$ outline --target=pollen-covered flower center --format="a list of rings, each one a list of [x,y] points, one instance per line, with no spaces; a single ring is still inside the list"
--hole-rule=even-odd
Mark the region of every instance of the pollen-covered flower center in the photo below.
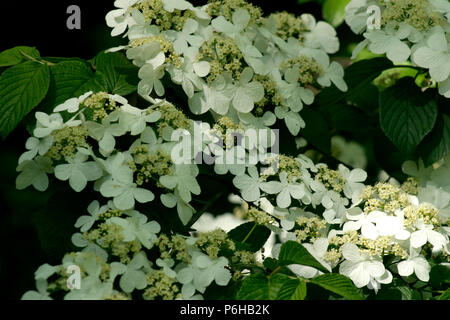
[[[432,10],[432,9],[428,1],[424,0],[392,0],[384,2],[386,7],[382,14],[382,21],[384,25],[391,21],[400,22],[405,22],[421,31],[429,29],[437,25],[443,25],[446,23],[446,19],[440,14]]]

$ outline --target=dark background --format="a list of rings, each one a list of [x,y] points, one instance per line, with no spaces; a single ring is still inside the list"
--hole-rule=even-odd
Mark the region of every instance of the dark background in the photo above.
[[[67,187],[66,183],[54,184],[51,191],[37,192],[31,187],[21,191],[15,189],[16,169],[17,161],[21,153],[25,151],[25,141],[29,137],[24,125],[20,125],[6,140],[0,142],[0,243],[3,247],[0,251],[0,275],[1,299],[19,299],[26,290],[35,289],[34,272],[42,263],[59,264],[74,231],[73,227],[66,229],[62,226],[72,226],[77,217],[67,216],[66,212],[77,210],[83,215],[88,203],[86,194],[77,194]],[[0,51],[19,45],[34,46],[40,51],[42,57],[80,57],[86,59],[92,58],[100,51],[127,42],[119,36],[112,38],[104,19],[106,13],[113,9],[113,0],[83,0],[35,1],[0,1],[0,28],[1,32]],[[320,6],[314,3],[299,5],[296,0],[249,1],[261,6],[265,14],[278,11],[288,11],[295,14],[312,13],[320,20]],[[65,22],[69,16],[66,12],[68,6],[73,4],[79,5],[81,9],[81,30],[68,30]],[[206,1],[194,1],[198,4]]]

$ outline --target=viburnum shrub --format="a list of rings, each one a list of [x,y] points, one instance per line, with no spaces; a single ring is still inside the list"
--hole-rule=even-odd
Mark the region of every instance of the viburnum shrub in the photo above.
[[[92,60],[41,57],[36,48],[16,47],[0,53],[0,67],[7,67],[0,76],[0,133],[5,137],[25,118],[30,134],[18,163],[17,189],[31,187],[44,192],[58,180],[65,181],[75,193],[95,193],[94,199],[86,196],[85,211],[77,213],[72,251],[63,256],[60,265],[43,264],[35,273],[36,289],[23,294],[23,299],[421,299],[449,299],[450,265],[450,155],[450,3],[446,0],[367,0],[333,1],[345,7],[345,23],[364,38],[355,48],[351,62],[339,57],[340,44],[334,27],[307,14],[296,16],[286,11],[264,15],[260,8],[244,0],[211,1],[200,7],[183,0],[117,0],[105,19],[112,36],[127,36],[129,44],[101,52]]]

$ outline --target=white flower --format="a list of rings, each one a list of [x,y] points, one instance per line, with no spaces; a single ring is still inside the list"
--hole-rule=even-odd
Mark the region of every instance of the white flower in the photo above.
[[[174,261],[173,259],[164,259],[158,258],[156,261],[156,265],[157,265],[162,268],[163,268],[163,270],[166,275],[171,278],[175,278],[176,276],[176,272],[171,268],[173,267],[175,262]]]
[[[422,67],[430,69],[430,74],[434,80],[439,81],[437,82],[448,80],[450,73],[450,54],[445,31],[439,28],[437,31],[432,33],[428,38],[426,42],[426,46],[421,47],[414,51],[412,58],[416,64]]]
[[[165,54],[161,50],[160,44],[156,40],[138,47],[129,48],[126,53],[128,59],[132,60],[135,65],[142,68],[145,64],[149,64],[156,68],[164,64],[165,60]]]
[[[87,155],[80,152],[79,151],[73,159],[67,159],[68,163],[66,164],[61,164],[55,167],[55,177],[63,181],[69,180],[69,185],[77,192],[82,191],[86,186],[88,181],[95,181],[103,176],[103,171],[98,165],[95,161],[86,161],[89,157]]]
[[[247,169],[249,175],[244,174],[237,176],[233,179],[233,184],[241,190],[241,194],[243,199],[251,202],[259,200],[260,196],[260,186],[264,183],[261,179],[258,172],[257,168],[255,166],[251,166]]]
[[[165,90],[160,79],[164,77],[165,71],[164,66],[162,65],[155,68],[152,64],[146,64],[139,70],[138,75],[141,80],[138,85],[138,93],[143,96],[148,96],[152,93],[153,89],[157,95],[162,96],[164,95]]]
[[[392,282],[393,278],[392,274],[389,270],[385,270],[385,271],[382,276],[370,278],[371,279],[367,286],[370,289],[375,290],[376,293],[381,287],[381,284],[388,284]]]
[[[249,22],[251,17],[247,10],[243,9],[239,9],[233,13],[232,18],[232,23],[228,21],[222,16],[220,16],[211,21],[211,25],[218,31],[223,33],[232,38],[238,37],[241,33],[247,26]]]
[[[175,169],[173,175],[167,175],[161,176],[159,180],[162,185],[172,190],[176,188],[181,198],[184,201],[188,203],[191,201],[191,194],[199,195],[201,191],[200,187],[195,177],[199,174],[197,165],[185,164],[181,164],[179,165],[175,165]]]
[[[399,240],[407,240],[410,236],[410,232],[405,229],[403,222],[403,218],[398,216],[379,216],[376,221],[376,226],[379,236],[391,236]]]
[[[412,248],[410,250],[410,254],[407,260],[402,261],[397,265],[398,273],[402,276],[409,276],[414,273],[415,273],[418,279],[425,282],[428,282],[430,277],[429,274],[431,267],[428,262],[423,256],[419,254],[421,250],[416,250]]]
[[[439,249],[446,245],[448,241],[444,235],[434,230],[433,229],[433,225],[426,224],[419,220],[414,226],[419,230],[411,233],[410,240],[411,246],[414,248],[420,248],[428,242],[432,244],[435,249]]]
[[[246,154],[245,149],[240,146],[233,146],[230,148],[226,148],[225,150],[221,148],[215,152],[214,169],[215,173],[222,175],[226,174],[229,171],[235,176],[243,175],[247,166],[245,162],[246,158]]]
[[[188,101],[191,112],[195,114],[202,114],[210,110],[210,109],[217,113],[221,115],[227,114],[235,89],[230,79],[228,79],[223,75],[219,75],[211,84],[207,85],[203,84],[202,91],[194,94],[192,98]]]
[[[305,34],[305,46],[312,48],[319,48],[323,49],[326,53],[336,53],[339,49],[339,40],[336,35],[337,35],[335,29],[329,24],[325,22],[321,21],[316,23],[315,19],[311,14],[310,17],[305,17],[307,16],[305,13],[302,18],[311,20],[309,25],[310,31]]]
[[[450,78],[445,81],[439,83],[439,93],[445,97],[448,98],[450,98]]]
[[[360,288],[368,285],[373,279],[380,278],[384,275],[386,271],[381,259],[372,257],[365,253],[360,254],[358,247],[354,244],[350,243],[343,244],[342,254],[346,260],[341,263],[339,270],[340,273],[349,277],[354,283],[356,287]]]
[[[173,44],[175,50],[178,54],[182,54],[186,52],[190,45],[197,48],[201,46],[204,40],[201,36],[193,34],[198,30],[198,21],[188,18],[185,22],[182,31],[177,33],[177,38]]]
[[[195,251],[191,253],[193,263],[185,267],[180,270],[177,275],[177,280],[183,284],[182,291],[182,295],[184,299],[188,299],[194,295],[196,290],[203,293],[206,289],[213,281],[220,286],[226,286],[231,278],[231,272],[224,267],[228,265],[228,261],[225,257],[220,257],[214,260],[202,253]]]
[[[128,265],[125,266],[125,271],[121,277],[119,284],[121,289],[125,292],[130,293],[136,289],[141,290],[147,287],[147,273],[150,272],[150,263],[145,255],[142,251],[135,256]]]
[[[29,151],[24,152],[20,157],[18,161],[19,164],[27,160],[31,160],[38,154],[42,156],[46,154],[52,145],[54,141],[53,137],[51,136],[46,136],[45,138],[41,139],[40,139],[33,137],[28,138],[25,146]]]
[[[195,210],[189,203],[183,200],[180,196],[178,190],[175,190],[175,193],[161,194],[160,199],[164,206],[168,208],[174,208],[176,205],[178,215],[183,225],[187,225],[191,218]]]
[[[162,1],[164,10],[169,11],[167,12],[172,12],[176,9],[177,10],[184,10],[193,9],[193,7],[191,3],[187,1],[183,0],[164,0]]]
[[[160,34],[160,31],[157,25],[147,23],[143,14],[135,7],[131,12],[131,16],[134,21],[135,22],[131,25],[129,27],[128,37],[130,40],[142,38],[150,38]],[[124,46],[120,49],[127,48],[127,46]],[[111,52],[111,49],[107,50]]]
[[[292,183],[288,181],[286,172],[282,172],[279,176],[281,182],[273,181],[262,183],[260,187],[262,191],[272,194],[278,194],[277,199],[276,197],[277,205],[281,208],[286,208],[290,206],[291,202],[291,197],[295,199],[301,199],[305,194],[305,188],[304,184]]]
[[[299,68],[294,67],[287,69],[284,75],[286,82],[280,82],[280,92],[284,98],[286,107],[287,105],[292,111],[297,112],[301,111],[303,106],[302,102],[308,105],[312,104],[314,100],[314,95],[312,91],[308,89],[304,88],[300,86],[298,81],[300,74]]]
[[[77,126],[81,124],[81,120],[72,120],[65,123],[62,117],[59,113],[54,113],[50,115],[42,112],[36,112],[35,116],[37,120],[36,127],[33,132],[34,136],[38,138],[43,138],[51,134],[53,131],[61,129],[67,126],[71,127],[72,126]]]
[[[171,64],[168,68],[168,72],[171,74],[171,78],[174,83],[181,84],[184,91],[190,100],[194,96],[194,92],[202,89],[203,83],[200,77],[204,77],[209,74],[210,70],[210,65],[208,61],[203,61],[195,62],[195,57],[199,50],[195,48],[188,48],[184,55],[183,63],[180,67],[176,67]]]
[[[379,218],[386,216],[386,213],[378,211],[373,211],[367,214],[361,211],[358,207],[355,207],[347,212],[347,217],[350,221],[346,222],[343,227],[344,232],[348,231],[357,230],[361,230],[361,234],[366,238],[374,240],[379,236],[379,234],[375,224]]]
[[[42,279],[38,279],[37,281],[36,279],[36,285],[37,291],[32,290],[28,291],[23,295],[21,299],[24,300],[52,300],[51,296],[50,298],[50,293],[46,290],[48,289],[48,285],[47,280]]]
[[[121,136],[126,133],[127,129],[122,123],[113,123],[119,119],[120,113],[118,112],[113,112],[102,120],[101,124],[93,121],[88,121],[84,124],[90,137],[94,138],[95,140],[99,141],[99,148],[102,155],[107,156],[114,150],[115,146],[115,138],[113,137]]]
[[[57,112],[66,111],[70,113],[74,113],[78,111],[80,103],[81,103],[93,93],[93,91],[90,91],[86,93],[77,98],[71,98],[65,101],[64,103],[60,104],[54,108],[54,112]]]
[[[264,87],[260,82],[256,81],[251,81],[253,77],[254,73],[252,68],[248,67],[242,71],[239,82],[235,87],[235,91],[234,95],[232,99],[232,104],[235,109],[240,112],[247,113],[254,109],[254,104],[264,98]]]
[[[99,215],[106,212],[108,210],[108,206],[106,205],[100,207],[99,203],[96,199],[88,206],[87,210],[90,215],[84,215],[79,217],[76,222],[75,225],[76,228],[80,228],[80,231],[83,232],[89,231],[93,225],[97,220]]]
[[[366,180],[368,174],[363,170],[359,168],[354,169],[350,171],[349,169],[344,166],[345,165],[339,164],[338,168],[341,175],[345,180],[344,188],[343,189],[344,195],[354,203],[358,202],[361,193],[365,186],[362,182]]]
[[[382,29],[369,31],[364,34],[365,38],[369,40],[370,42],[368,47],[370,51],[376,54],[386,54],[389,60],[396,62],[403,62],[407,60],[411,54],[411,50],[407,44],[401,41],[409,36],[411,29],[405,24],[401,24],[399,29],[397,31],[394,25],[390,24],[388,26]]]
[[[358,34],[363,32],[367,27],[367,20],[369,16],[367,12],[367,8],[371,5],[379,5],[378,1],[358,0],[352,0],[346,7],[345,11],[346,11],[345,21],[350,27],[353,32]]]
[[[129,8],[140,0],[116,0],[114,3],[115,7],[120,8],[110,11],[106,16],[106,22],[108,26],[114,28],[111,32],[111,36],[116,36],[122,34],[130,24],[132,24],[134,20],[131,17],[130,13]]]
[[[348,90],[348,87],[343,78],[344,76],[344,71],[342,65],[334,61],[333,62],[324,68],[324,72],[317,80],[318,83],[323,86],[326,87],[330,86],[332,81],[335,84],[338,89],[344,92]]]
[[[298,112],[291,111],[288,107],[278,106],[276,106],[274,111],[277,118],[280,119],[284,119],[286,125],[290,133],[295,136],[299,133],[300,129],[305,127],[306,125],[305,121],[302,119]],[[300,102],[300,100],[297,100],[297,102]],[[308,91],[310,90],[304,89]],[[299,104],[297,106],[301,104],[299,103]]]
[[[418,196],[420,202],[427,202],[433,204],[439,211],[439,215],[440,219],[443,224],[450,219],[450,193],[445,191],[443,188],[435,186],[429,183],[424,187],[420,188]]]
[[[421,184],[425,184],[426,180],[430,180],[430,174],[431,174],[433,170],[432,166],[425,168],[423,161],[420,159],[417,163],[413,161],[407,161],[402,164],[402,171],[406,174],[410,176],[415,177],[418,179]]]
[[[16,188],[20,190],[24,189],[31,185],[39,191],[45,191],[48,187],[49,182],[47,174],[53,172],[52,162],[49,158],[41,156],[37,156],[34,160],[26,160],[20,163],[17,168],[17,172],[21,172],[16,179]]]
[[[125,218],[114,217],[109,219],[108,221],[115,224],[120,225],[122,228],[123,241],[128,242],[138,239],[143,246],[148,249],[152,247],[154,242],[157,238],[156,234],[160,232],[161,229],[159,224],[155,221],[147,222],[148,218],[142,214],[137,213],[130,217]]]
[[[161,111],[155,111],[150,114],[147,114],[147,110],[142,110],[138,108],[133,107],[127,104],[121,107],[122,112],[120,115],[120,123],[127,127],[131,134],[132,135],[138,135],[144,132],[146,127],[147,123],[153,123],[157,121],[161,118]]]
[[[135,200],[141,203],[145,203],[153,201],[154,195],[152,192],[143,188],[138,188],[136,184],[133,181],[133,172],[128,166],[122,165],[117,171],[113,173],[112,177],[108,180],[102,183],[100,190],[101,194],[106,197],[113,197],[114,206],[121,210],[125,210],[133,208],[135,204]]]

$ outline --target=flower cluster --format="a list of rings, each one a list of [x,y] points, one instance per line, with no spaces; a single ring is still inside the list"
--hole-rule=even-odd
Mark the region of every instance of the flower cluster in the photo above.
[[[312,15],[304,14],[298,18],[285,12],[263,17],[260,9],[242,0],[213,1],[202,7],[196,7],[184,0],[132,0],[115,2],[118,9],[109,12],[106,18],[108,26],[113,27],[112,36],[125,32],[130,42],[128,46],[115,48],[111,50],[126,49],[127,57],[140,67],[138,93],[144,96],[156,95],[163,96],[165,91],[161,81],[167,71],[174,83],[181,85],[188,99],[190,110],[195,114],[202,114],[211,111],[215,115],[227,115],[237,123],[246,122],[249,113],[261,119],[267,127],[273,125],[276,118],[284,120],[291,133],[295,136],[305,124],[299,114],[304,104],[310,105],[314,99],[313,88],[330,86],[332,82],[341,90],[346,91],[347,87],[343,79],[343,67],[336,62],[331,62],[328,54],[338,52],[339,44],[335,30],[325,22],[316,22]]]
[[[41,192],[47,189],[49,183],[48,174],[53,173],[57,179],[67,181],[76,193],[81,191],[93,180],[95,190],[100,192],[102,196],[113,199],[114,205],[121,210],[133,209],[136,203],[147,203],[154,200],[155,186],[160,192],[160,200],[167,207],[172,208],[176,206],[181,220],[186,224],[192,215],[193,209],[189,204],[192,194],[200,194],[200,188],[196,180],[198,170],[195,164],[174,164],[170,155],[173,148],[172,135],[174,130],[190,129],[193,123],[179,110],[165,100],[161,100],[145,109],[139,109],[130,105],[125,98],[101,92],[95,93],[90,92],[76,99],[70,99],[55,108],[53,113],[49,115],[41,112],[36,113],[37,124],[32,137],[25,143],[28,150],[20,157],[17,169],[20,173],[16,182],[17,188],[22,189],[32,185]]]
[[[392,0],[388,1],[380,0],[352,0],[346,8],[346,22],[355,33],[363,33],[365,40],[358,45],[354,52],[354,57],[365,47],[375,54],[386,54],[389,59],[394,62],[404,62],[408,61],[415,65],[428,70],[431,80],[438,84],[440,94],[448,98],[450,97],[450,3],[445,0]],[[373,24],[372,17],[379,21]],[[380,17],[370,15],[380,13]],[[379,9],[371,12],[371,8]]]
[[[395,181],[366,186],[367,173],[363,169],[315,163],[304,154],[293,156],[268,151],[274,144],[273,124],[282,119],[293,136],[306,125],[299,114],[304,105],[314,101],[314,88],[330,86],[332,82],[342,91],[347,90],[341,66],[328,58],[340,48],[334,29],[324,22],[318,22],[310,15],[295,16],[284,12],[264,17],[260,9],[242,0],[213,1],[200,8],[184,0],[118,0],[106,19],[114,35],[126,34],[129,40],[125,54],[139,69],[138,93],[145,101],[145,107],[132,106],[126,98],[105,92],[88,92],[56,106],[51,114],[36,112],[36,126],[19,161],[16,185],[19,190],[31,186],[43,192],[49,185],[49,173],[68,184],[78,193],[91,186],[104,199],[92,202],[75,224],[79,231],[72,236],[72,242],[80,251],[66,254],[59,266],[42,265],[35,273],[37,291],[26,292],[23,299],[46,299],[56,297],[68,299],[201,299],[210,285],[226,286],[243,279],[249,270],[269,268],[256,259],[258,254],[247,241],[256,229],[265,230],[280,242],[274,245],[271,255],[277,259],[282,243],[290,240],[300,243],[323,268],[293,264],[287,267],[301,278],[312,278],[327,270],[347,276],[357,287],[377,290],[397,277],[412,277],[429,282],[430,263],[448,265],[450,254],[450,156],[426,169],[422,163],[406,162],[402,170],[411,177],[401,185]],[[376,53],[387,53],[391,60],[408,60],[428,69],[444,95],[449,94],[448,68],[436,68],[434,60],[448,61],[448,24],[450,11],[445,1],[375,0],[352,0],[347,8],[347,21],[354,31],[361,32],[365,29],[367,6],[378,4],[383,8],[381,29],[366,31],[363,46]],[[236,212],[249,223],[236,232],[250,227],[248,234],[233,234],[220,229],[196,233],[192,225],[203,211],[197,211],[191,203],[201,194],[199,157],[214,168],[215,173],[231,179],[241,206]],[[164,97],[168,89],[165,80],[181,86],[187,97],[187,107],[196,116],[211,111],[214,123],[194,121]],[[166,230],[163,221],[150,221],[149,216],[173,213],[175,209],[185,231]],[[235,146],[236,134],[249,129],[268,131],[262,139],[246,140]],[[80,289],[71,290],[71,266],[80,268]],[[341,158],[354,163],[352,155],[341,154]],[[335,153],[345,141],[337,140]],[[160,203],[167,212],[157,212]]]
[[[335,269],[340,273],[349,277],[357,287],[366,287],[377,291],[383,285],[393,282],[393,273],[403,277],[414,275],[423,282],[428,282],[430,278],[430,260],[448,266],[450,249],[448,217],[432,203],[449,208],[449,193],[440,189],[440,197],[445,197],[445,200],[438,202],[436,198],[429,197],[430,192],[420,188],[419,194],[427,194],[428,202],[421,200],[416,196],[406,193],[402,187],[387,183],[379,183],[374,186],[367,186],[360,195],[360,200],[349,207],[342,207],[343,216],[335,221],[325,220],[327,211],[323,211],[322,217],[299,208],[291,208],[280,217],[281,209],[266,204],[262,206],[275,217],[281,220],[279,229],[272,226],[272,230],[286,240],[293,240],[303,244],[312,256],[329,270]],[[311,278],[321,273],[315,268],[291,264],[290,269],[300,277]],[[279,245],[275,245],[273,253],[276,258],[279,253]],[[410,189],[411,179],[403,185]]]
[[[226,238],[226,233],[220,231],[210,234],[200,234],[198,238],[190,237],[158,235],[160,227],[156,221],[148,221],[146,216],[135,210],[118,210],[111,200],[103,207],[95,200],[88,208],[89,215],[80,216],[75,225],[83,233],[75,233],[72,237],[72,243],[83,250],[66,254],[61,265],[53,266],[44,263],[35,273],[37,291],[29,291],[23,295],[23,299],[47,299],[62,295],[66,300],[83,299],[129,300],[138,295],[145,299],[164,299],[169,300],[177,298],[190,299],[202,299],[201,293],[213,282],[220,286],[226,286],[233,275],[226,267],[229,263],[228,259],[220,255],[218,251],[222,244],[234,247],[234,242]],[[80,270],[79,290],[71,290],[70,267],[76,265]],[[118,287],[113,284],[117,278]],[[155,254],[157,259],[150,260]]]

